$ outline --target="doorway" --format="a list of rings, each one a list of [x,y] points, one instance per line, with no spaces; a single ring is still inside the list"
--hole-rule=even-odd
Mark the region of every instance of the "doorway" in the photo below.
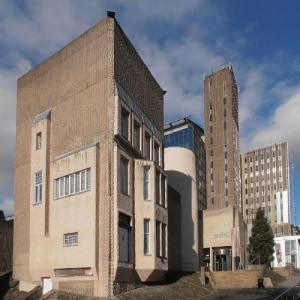
[[[214,271],[231,271],[232,269],[231,249],[231,247],[227,247],[225,248],[217,248],[213,249],[213,267]]]
[[[42,294],[44,295],[53,289],[53,283],[51,278],[49,277],[46,277],[42,278]]]

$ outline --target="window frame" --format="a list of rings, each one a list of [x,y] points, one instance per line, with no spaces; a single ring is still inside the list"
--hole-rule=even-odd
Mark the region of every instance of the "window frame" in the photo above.
[[[120,192],[123,194],[128,196],[129,194],[129,159],[123,155],[121,155],[120,158]],[[126,182],[122,180],[124,180],[124,176],[126,173]],[[126,169],[123,168],[126,166]],[[124,163],[126,164],[123,164]]]
[[[34,196],[33,203],[34,205],[42,203],[43,194],[42,196],[43,190],[43,179],[42,170],[40,170],[34,173]]]
[[[36,150],[40,150],[42,147],[42,133],[41,131],[37,133],[36,134]]]
[[[133,118],[133,125],[132,142],[133,148],[138,151],[141,152],[141,148],[142,142],[141,144],[142,139],[141,137],[142,127],[141,123],[134,117]],[[137,141],[136,127],[137,129],[138,127],[138,143],[136,143]]]
[[[150,166],[145,166],[144,169],[143,191],[144,201],[150,201]],[[147,187],[147,188],[144,187],[148,186]],[[147,194],[146,192],[147,189]],[[146,175],[147,173],[147,177]]]
[[[72,232],[66,233],[63,234],[63,246],[66,247],[78,246],[79,243],[78,240],[79,235],[77,230],[76,232]],[[73,237],[72,236],[73,234],[76,238],[76,241],[71,243],[66,243],[66,236],[67,238],[69,235],[69,239]]]
[[[151,255],[151,246],[150,248],[151,238],[150,240],[151,231],[150,227],[151,225],[151,220],[149,218],[145,218],[143,219],[144,235],[144,255],[149,256]],[[147,245],[146,247],[146,243],[147,241]],[[145,230],[148,229],[147,231]],[[146,225],[147,223],[147,227]]]
[[[90,191],[90,190],[90,189],[91,168],[86,169],[82,170],[72,173],[66,175],[58,178],[54,179],[54,199],[59,199],[75,195],[81,193]],[[84,188],[82,188],[82,181],[84,178]]]
[[[122,137],[128,141],[129,141],[130,137],[130,111],[123,105],[121,105],[120,116],[121,114],[120,123],[121,130],[120,131]],[[126,128],[124,126],[124,120],[126,119],[122,118],[126,115],[127,116],[126,121]],[[127,130],[125,129],[127,128]]]

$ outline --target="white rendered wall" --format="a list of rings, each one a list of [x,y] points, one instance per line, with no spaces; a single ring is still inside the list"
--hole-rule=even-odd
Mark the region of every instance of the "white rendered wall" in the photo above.
[[[196,174],[195,155],[191,150],[181,147],[167,147],[164,152],[165,162],[165,170],[168,175],[168,182],[181,196],[181,267],[183,271],[199,271],[199,231],[198,233],[199,217],[197,193]]]
[[[289,206],[288,191],[283,191],[281,192],[277,192],[276,195],[277,216],[277,224],[285,223],[289,223]],[[281,200],[282,202],[282,208],[281,205]],[[281,199],[281,195],[282,193],[282,197]]]

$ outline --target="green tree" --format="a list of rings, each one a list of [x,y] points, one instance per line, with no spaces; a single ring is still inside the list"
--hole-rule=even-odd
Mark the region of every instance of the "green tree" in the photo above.
[[[249,248],[250,256],[258,255],[260,258],[260,263],[265,264],[269,263],[273,260],[274,246],[274,237],[271,226],[269,224],[267,219],[264,214],[264,211],[258,207],[255,219],[253,221],[251,236],[249,240]]]

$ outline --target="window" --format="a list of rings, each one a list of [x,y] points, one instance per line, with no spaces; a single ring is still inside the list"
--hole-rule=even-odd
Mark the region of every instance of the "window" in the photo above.
[[[121,110],[121,132],[122,136],[128,140],[129,136],[129,113],[126,109],[122,107]]]
[[[40,150],[41,149],[42,141],[42,133],[40,132],[36,134],[36,150]]]
[[[149,135],[146,131],[145,135],[144,148],[144,155],[146,159],[150,160],[151,150],[151,138],[150,133]]]
[[[127,263],[130,262],[131,254],[131,226],[130,224],[131,218],[125,214],[119,213],[118,232],[118,236],[119,256],[119,261]]]
[[[158,143],[156,142],[154,142],[154,161],[158,164],[159,164],[160,158],[160,147]]]
[[[121,189],[121,193],[128,195],[128,167],[129,161],[125,157],[121,157],[120,171],[121,179],[120,177]]]
[[[157,169],[156,171],[156,203],[159,204],[160,204],[161,201],[160,196],[161,187],[160,186],[161,182],[159,181],[161,180],[160,177],[160,173]]]
[[[144,219],[144,253],[145,255],[149,255],[150,253],[150,219]]]
[[[167,225],[163,223],[162,224],[162,257],[166,258],[167,256]]]
[[[224,105],[226,105],[226,97],[224,97],[223,100]]]
[[[167,256],[167,225],[159,221],[156,221],[156,256],[166,258]]]
[[[67,196],[75,194],[81,192],[88,191],[90,188],[90,169],[86,169],[72,174],[67,175],[63,177],[56,179],[55,180],[55,197],[56,199]]]
[[[150,169],[149,167],[145,167],[144,170],[144,200],[149,200],[149,179]]]
[[[140,135],[141,127],[139,123],[135,121],[134,122],[134,126],[133,131],[134,129],[133,136],[133,146],[136,150],[140,151]]]
[[[78,245],[78,232],[74,232],[72,233],[68,233],[64,234],[64,246],[74,246]]]
[[[166,179],[164,175],[162,173],[161,175],[161,205],[164,207],[166,207],[165,199],[166,201],[165,192],[165,185]]]
[[[41,203],[42,201],[42,171],[40,171],[35,173],[35,183],[34,200],[34,204]]]
[[[161,223],[158,221],[156,221],[156,256],[159,257],[161,256]]]

